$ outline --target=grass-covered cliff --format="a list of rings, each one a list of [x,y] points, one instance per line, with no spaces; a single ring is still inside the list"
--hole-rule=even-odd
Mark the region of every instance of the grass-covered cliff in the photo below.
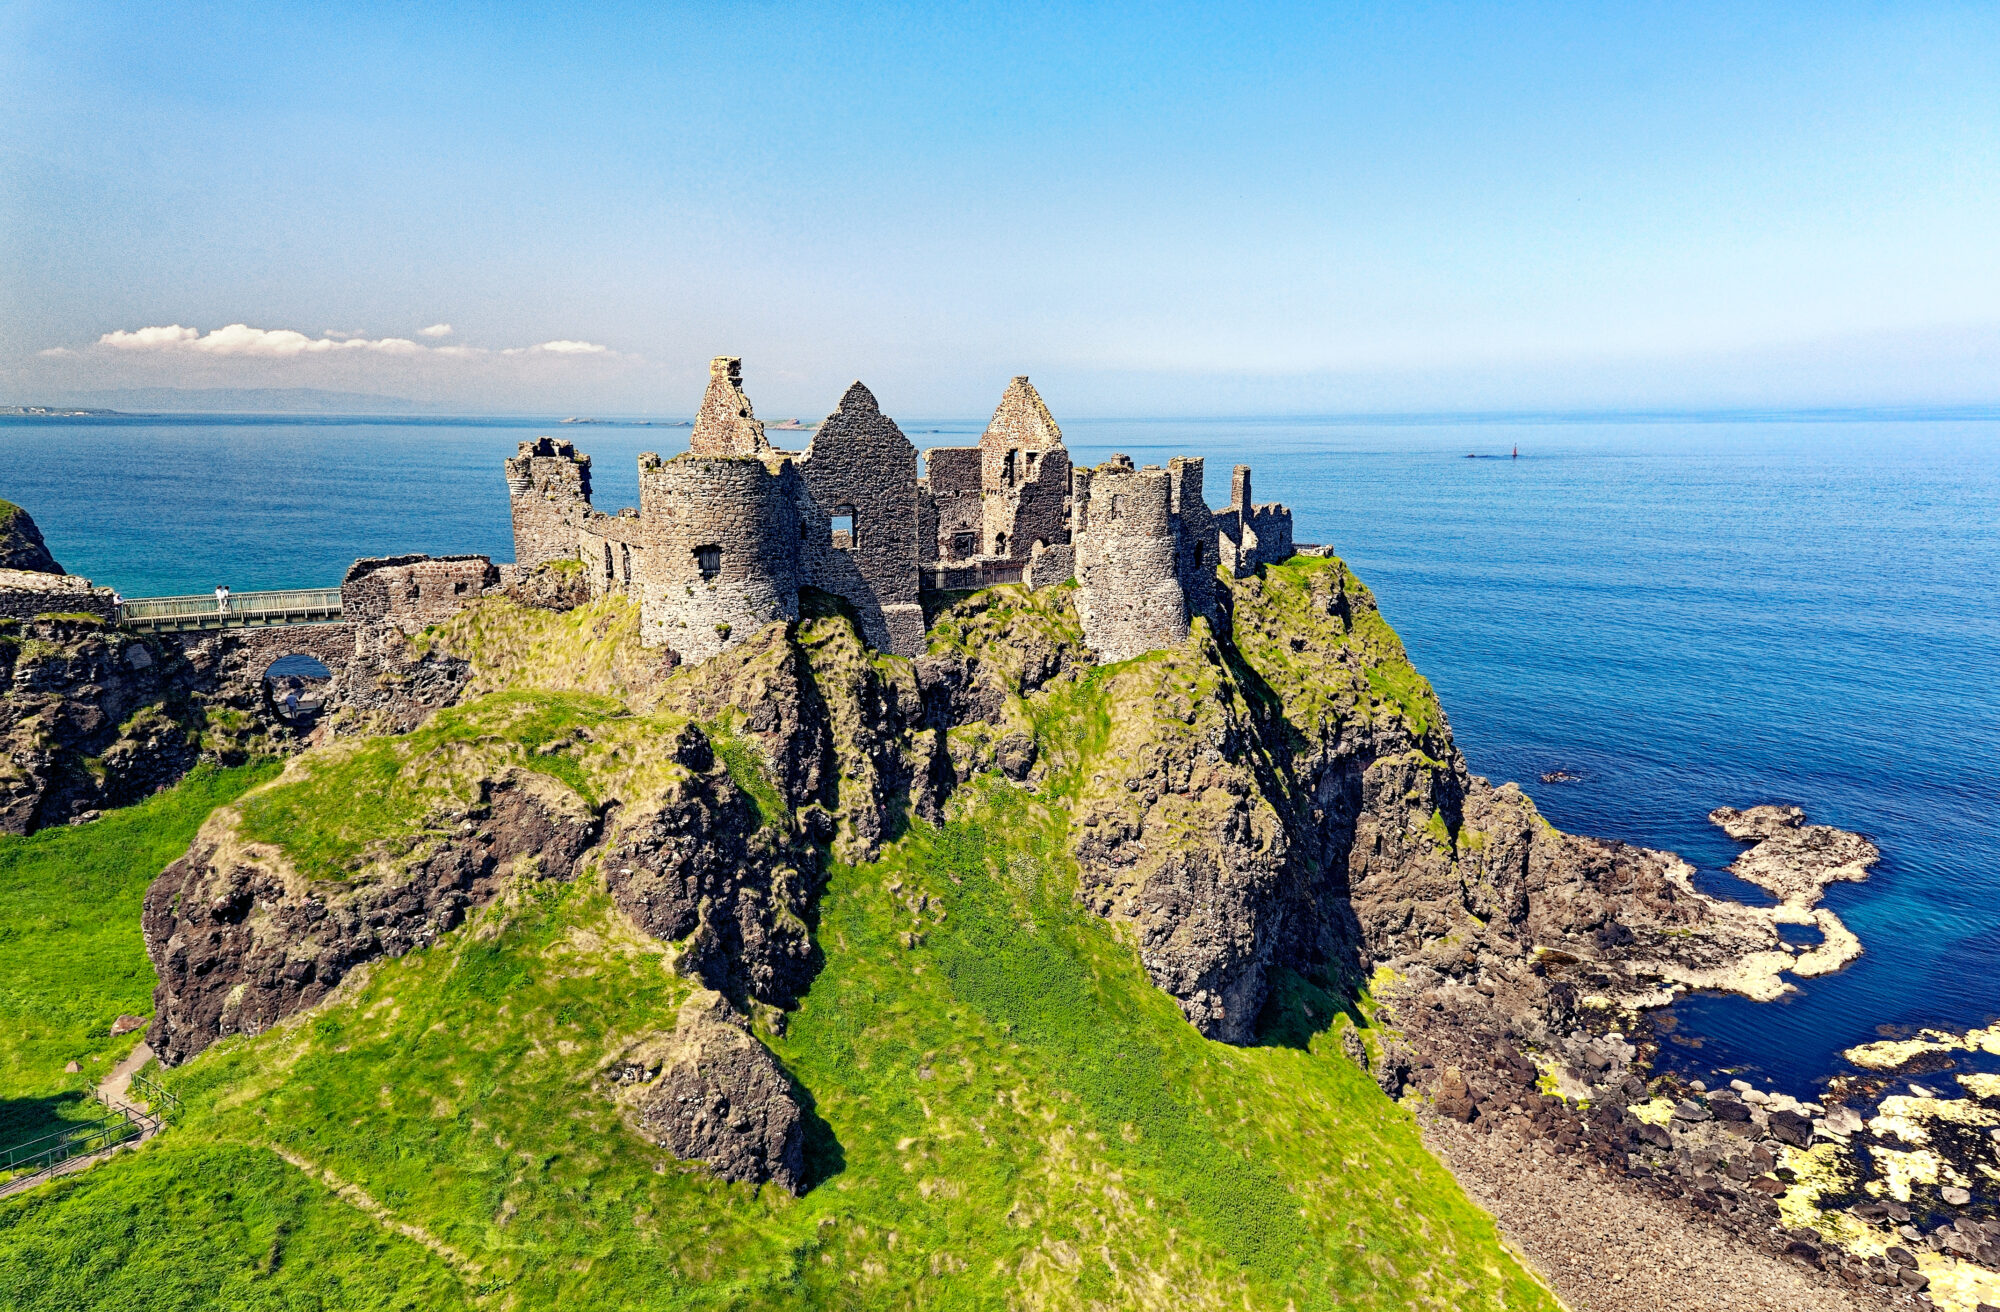
[[[832,606],[696,668],[670,671],[637,645],[630,612],[616,600],[557,614],[490,600],[420,641],[474,664],[472,696],[409,734],[318,748],[215,814],[147,904],[147,930],[167,979],[183,1120],[139,1151],[0,1205],[0,1283],[22,1307],[607,1306],[1525,1308],[1554,1306],[1421,1145],[1412,1119],[1354,1059],[1340,913],[1313,908],[1346,892],[1320,841],[1356,819],[1300,783],[1302,765],[1449,754],[1441,713],[1358,581],[1335,560],[1302,560],[1232,585],[1234,642],[1202,630],[1187,648],[1105,668],[1084,653],[1067,595],[995,588],[939,616],[930,655],[913,664],[867,651]],[[641,1133],[637,1104],[690,994],[719,987],[787,1075],[803,1122],[804,1192],[723,1181]],[[116,816],[60,837],[114,842]],[[128,878],[122,909],[160,861],[148,855]],[[70,969],[51,925],[48,977]],[[135,938],[123,939],[124,970],[144,971]]]

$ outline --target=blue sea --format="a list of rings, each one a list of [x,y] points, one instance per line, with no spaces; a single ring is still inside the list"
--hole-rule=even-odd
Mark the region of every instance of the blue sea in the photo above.
[[[1360,572],[1438,692],[1474,771],[1522,783],[1559,827],[1677,851],[1699,866],[1710,891],[1768,901],[1724,872],[1737,847],[1704,819],[1715,805],[1796,802],[1814,819],[1870,834],[1885,856],[1867,883],[1835,885],[1826,898],[1867,950],[1860,962],[1774,1005],[1705,995],[1679,1003],[1670,1061],[1689,1070],[1742,1072],[1801,1095],[1842,1068],[1841,1048],[1920,1025],[1963,1030],[2000,1012],[2000,417],[1782,416],[1575,419],[1070,421],[1065,433],[1079,462],[1124,450],[1143,463],[1181,452],[1208,456],[1210,500],[1225,501],[1231,464],[1254,464],[1257,496],[1294,507],[1299,540],[1329,543]],[[180,418],[0,422],[0,496],[29,507],[65,567],[135,595],[333,585],[354,558],[401,551],[512,553],[500,459],[536,432],[559,432],[592,453],[599,506],[637,504],[635,455],[683,449],[686,427],[558,426],[548,419],[343,421],[323,418]],[[918,447],[969,442],[981,420],[904,422]],[[1560,768],[1579,781],[1542,785],[1538,776]]]

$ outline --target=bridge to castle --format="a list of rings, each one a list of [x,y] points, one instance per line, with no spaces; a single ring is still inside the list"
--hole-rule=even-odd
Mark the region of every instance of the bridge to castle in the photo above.
[[[341,588],[327,588],[233,593],[224,607],[213,594],[128,599],[119,604],[117,618],[119,624],[138,631],[155,633],[336,623],[343,619]]]

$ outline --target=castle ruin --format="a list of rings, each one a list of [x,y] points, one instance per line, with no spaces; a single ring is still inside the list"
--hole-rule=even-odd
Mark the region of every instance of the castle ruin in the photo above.
[[[881,651],[913,657],[925,648],[921,591],[1021,582],[1040,589],[1075,579],[1086,639],[1101,658],[1116,661],[1186,641],[1194,618],[1218,620],[1217,569],[1239,576],[1293,554],[1291,513],[1281,505],[1251,506],[1249,467],[1236,467],[1229,509],[1213,513],[1204,499],[1202,459],[1176,456],[1165,470],[1117,456],[1095,469],[1073,469],[1057,423],[1025,375],[1012,379],[977,447],[928,449],[920,478],[916,449],[861,382],[854,382],[800,453],[774,448],[743,389],[740,359],[716,358],[686,453],[666,459],[650,452],[639,456],[640,507],[606,515],[591,504],[590,459],[567,441],[538,437],[505,462],[519,570],[572,560],[581,563],[593,596],[622,592],[638,599],[643,640],[695,662],[728,650],[765,625],[798,618],[800,588],[815,587],[852,605],[866,640]]]

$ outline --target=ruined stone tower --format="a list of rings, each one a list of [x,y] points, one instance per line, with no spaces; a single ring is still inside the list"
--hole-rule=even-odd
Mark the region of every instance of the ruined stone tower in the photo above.
[[[642,640],[651,645],[667,645],[688,661],[700,661],[737,645],[766,624],[798,618],[797,548],[800,534],[790,462],[781,459],[775,471],[755,456],[707,458],[688,453],[666,461],[647,452],[639,457],[640,517],[645,543],[640,591]]]
[[[752,404],[741,388],[741,359],[737,357],[714,357],[710,363],[710,379],[694,424],[689,450],[690,454],[707,457],[760,455],[771,449],[761,422],[754,417]]]
[[[504,462],[509,492],[517,566],[529,570],[555,560],[577,558],[576,525],[590,513],[590,457],[577,453],[572,443],[544,436],[518,445],[518,454]]]
[[[1251,466],[1238,464],[1233,470],[1231,502],[1228,509],[1216,513],[1217,544],[1220,554],[1220,566],[1238,578],[1247,576],[1260,565],[1288,560],[1293,554],[1293,518],[1289,509],[1280,504],[1252,505]]]
[[[1101,660],[1116,661],[1186,642],[1194,617],[1216,621],[1214,519],[1203,498],[1204,462],[1199,458],[1175,457],[1165,471],[1155,466],[1135,469],[1128,457],[1119,455],[1092,470],[1076,470],[1073,481],[1077,605],[1088,645]]]

